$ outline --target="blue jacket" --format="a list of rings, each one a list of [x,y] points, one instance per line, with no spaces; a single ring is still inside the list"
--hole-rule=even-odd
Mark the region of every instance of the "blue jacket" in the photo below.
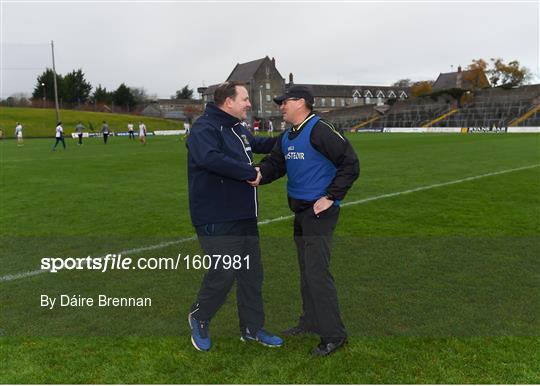
[[[247,219],[256,218],[258,214],[257,188],[251,187],[246,181],[256,179],[256,172],[253,165],[253,153],[269,153],[278,138],[265,138],[253,137],[249,131],[242,125],[239,119],[228,114],[212,103],[208,103],[204,113],[194,124],[187,139],[188,157],[188,177],[190,210],[193,226]]]

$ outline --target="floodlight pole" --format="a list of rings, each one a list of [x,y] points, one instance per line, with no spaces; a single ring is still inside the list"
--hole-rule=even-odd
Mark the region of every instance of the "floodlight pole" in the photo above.
[[[43,101],[42,108],[45,108],[46,102],[46,89],[45,84],[46,83],[42,82],[41,85],[43,88]]]
[[[54,74],[53,78],[54,80],[54,91],[55,97],[56,117],[56,123],[60,122],[60,116],[58,100],[57,80],[56,75],[55,67],[54,50],[54,43],[55,42],[51,41],[52,55],[53,74]]]

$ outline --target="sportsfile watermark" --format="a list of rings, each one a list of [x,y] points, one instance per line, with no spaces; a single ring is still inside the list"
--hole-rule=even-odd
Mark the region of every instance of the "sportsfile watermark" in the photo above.
[[[137,270],[173,270],[184,269],[188,270],[211,269],[240,270],[245,269],[250,270],[250,258],[249,254],[244,256],[223,254],[203,255],[196,254],[192,255],[178,254],[177,258],[167,257],[133,258],[129,257],[125,257],[120,254],[115,254],[111,253],[104,256],[96,257],[89,256],[83,257],[45,257],[41,259],[41,270],[48,271],[52,273],[56,273],[62,270],[87,270],[98,271],[103,273],[108,271]]]
[[[262,294],[266,313],[274,316],[267,326],[276,331],[294,323],[302,309],[301,272],[293,236],[267,237],[261,235],[260,250],[242,251],[230,238],[204,253],[197,239],[186,237],[180,242],[170,243],[168,238],[156,238],[95,236],[89,237],[7,237],[3,239],[0,270],[5,275],[29,271],[30,275],[0,282],[1,336],[155,336],[166,337],[181,336],[189,346],[191,333],[186,317],[197,297],[208,268],[222,265],[233,284],[224,304],[217,315],[220,319],[219,338],[226,336],[236,339],[238,332],[236,293],[240,277],[247,271],[234,271],[241,265],[255,275],[263,275]],[[540,336],[540,305],[530,290],[538,287],[539,236],[399,236],[333,237],[329,271],[335,282],[341,314],[349,337],[415,336],[426,337]]]

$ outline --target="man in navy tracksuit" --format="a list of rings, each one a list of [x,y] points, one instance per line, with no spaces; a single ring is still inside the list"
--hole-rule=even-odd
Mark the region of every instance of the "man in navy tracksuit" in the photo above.
[[[339,204],[359,175],[359,161],[350,143],[329,123],[312,113],[314,100],[311,90],[303,86],[291,86],[284,95],[273,99],[280,107],[284,120],[293,126],[278,137],[278,140],[270,155],[261,162],[262,183],[268,183],[282,176],[286,173],[288,177],[287,186],[289,206],[295,214],[294,227],[294,234],[300,270],[300,280],[303,311],[296,326],[284,331],[284,335],[296,335],[304,333],[315,333],[321,337],[320,343],[311,353],[316,356],[324,356],[334,352],[346,343],[347,335],[339,310],[337,294],[333,278],[330,272],[330,251],[333,233],[338,220],[340,208]]]
[[[214,103],[208,103],[204,113],[194,124],[187,139],[189,199],[191,218],[204,253],[212,257],[212,266],[205,275],[195,302],[189,315],[192,343],[198,351],[208,351],[211,346],[209,331],[209,322],[224,302],[235,278],[237,282],[237,303],[242,341],[256,341],[264,345],[276,347],[284,344],[281,339],[264,330],[264,315],[262,293],[263,270],[261,261],[257,223],[258,207],[256,186],[262,177],[253,164],[253,153],[269,153],[277,140],[270,138],[254,137],[242,124],[251,105],[246,87],[238,82],[224,82],[214,92]],[[232,256],[238,256],[236,265],[229,264]]]

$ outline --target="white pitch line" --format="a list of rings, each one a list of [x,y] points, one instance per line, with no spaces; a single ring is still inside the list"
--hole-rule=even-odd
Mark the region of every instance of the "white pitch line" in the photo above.
[[[393,197],[431,189],[475,180],[487,177],[519,171],[524,170],[535,168],[540,166],[540,164],[536,164],[534,165],[526,166],[518,168],[504,170],[502,171],[488,173],[476,176],[469,177],[452,181],[445,182],[411,189],[399,192],[390,193],[382,195],[354,201],[345,203],[340,206],[346,206],[359,204],[385,198]]]
[[[527,166],[488,173],[446,182],[419,187],[403,191],[385,194],[345,203],[341,205],[342,207],[353,205],[361,204],[381,199],[394,197],[431,189],[452,185],[475,180],[487,177],[509,173],[524,170],[535,168],[540,166],[540,164],[536,164]],[[168,246],[196,240],[196,235],[188,238],[179,239],[148,246],[130,249],[117,253],[126,255],[146,251],[160,249]],[[47,270],[35,270],[33,271],[27,271],[14,274],[10,274],[0,277],[0,282],[5,282],[23,278],[29,277],[48,272]],[[265,225],[271,223],[292,219],[295,215],[289,215],[260,221],[257,225]]]
[[[116,254],[126,255],[152,250],[160,249],[171,245],[183,243],[188,241],[192,241],[196,240],[196,236],[191,236],[193,237],[179,239],[148,246],[135,248],[121,251]],[[10,274],[0,277],[0,282],[9,281],[29,277],[48,272],[47,270],[36,270],[32,271],[27,271],[14,274]],[[103,259],[105,256],[98,257]]]

